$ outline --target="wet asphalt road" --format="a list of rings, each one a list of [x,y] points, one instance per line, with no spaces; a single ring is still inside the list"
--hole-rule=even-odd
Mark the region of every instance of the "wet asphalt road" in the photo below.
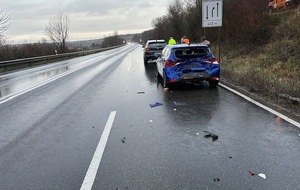
[[[59,74],[69,72],[64,76],[14,97],[4,99],[0,105],[0,189],[80,189],[108,118],[111,111],[117,111],[92,189],[193,189],[225,189],[236,190],[245,189],[250,190],[273,189],[300,189],[300,135],[300,129],[278,118],[264,110],[220,87],[211,90],[207,84],[179,86],[173,90],[163,88],[154,63],[143,64],[141,45],[129,45],[122,48],[82,58],[75,59],[55,65],[56,68],[67,67]],[[19,74],[9,74],[0,81],[1,93],[8,92],[17,93],[15,86],[29,79],[38,80],[33,72],[24,71]],[[205,138],[205,130],[218,135],[218,139],[214,141],[210,138]],[[256,175],[252,176],[249,171],[266,174],[266,180]],[[162,106],[150,108],[149,103],[162,102]],[[39,74],[44,77],[48,74]]]

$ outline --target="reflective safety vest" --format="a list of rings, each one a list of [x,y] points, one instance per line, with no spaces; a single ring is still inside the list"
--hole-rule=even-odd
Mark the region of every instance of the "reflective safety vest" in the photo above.
[[[176,43],[176,41],[172,38],[168,41],[168,45],[175,45]]]

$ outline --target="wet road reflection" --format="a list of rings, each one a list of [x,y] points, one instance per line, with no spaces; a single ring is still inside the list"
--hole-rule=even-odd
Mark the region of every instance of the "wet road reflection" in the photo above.
[[[19,93],[38,85],[47,80],[51,80],[52,78],[62,74],[66,72],[70,72],[78,70],[100,62],[108,59],[123,52],[128,51],[128,47],[126,46],[119,48],[106,51],[95,54],[90,55],[76,58],[47,65],[27,70],[23,70],[19,72],[7,74],[7,75],[0,76],[0,100],[10,95],[14,95],[15,93]],[[131,48],[135,48],[137,46],[128,46]]]
[[[145,73],[146,76],[148,80],[151,84],[153,84],[157,83],[157,72],[158,72],[156,67],[156,63],[155,62],[151,62],[149,61],[147,65],[144,65]]]
[[[211,120],[214,114],[218,109],[219,99],[219,89],[210,89],[207,83],[201,83],[198,85],[193,85],[189,84],[179,85],[174,89],[165,90],[164,95],[164,99],[165,107],[164,105],[165,112],[168,116],[169,120],[172,124],[172,126],[178,128],[179,131],[193,135],[200,131],[208,130],[208,124]]]
[[[161,90],[163,103],[164,103],[163,109],[165,109],[166,116],[168,117],[170,122],[172,123],[171,126],[178,128],[184,133],[189,133],[194,134],[200,130],[207,130],[207,125],[210,121],[214,113],[218,110],[219,98],[219,88],[213,89],[209,88],[208,82],[202,82],[198,84],[179,84],[175,85],[173,89],[163,88],[162,82],[163,83],[161,76],[157,76],[157,70],[155,62],[150,62],[145,66],[145,72],[146,76],[150,83],[157,83],[157,89]]]
[[[38,84],[41,82],[51,78],[52,77],[56,76],[69,70],[69,66],[62,66],[57,68],[45,71],[32,74],[18,77],[16,78],[12,78],[1,81],[0,82],[0,98],[2,98],[15,93],[25,90],[30,87]]]

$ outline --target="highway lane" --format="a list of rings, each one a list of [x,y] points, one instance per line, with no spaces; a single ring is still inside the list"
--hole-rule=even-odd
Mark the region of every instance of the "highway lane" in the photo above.
[[[211,89],[205,83],[198,86],[180,86],[172,90],[164,89],[156,75],[157,71],[155,65],[150,63],[144,67],[142,56],[142,48],[138,45],[131,45],[123,49],[109,58],[104,54],[93,55],[89,65],[9,100],[0,105],[0,189],[80,189],[111,111],[117,111],[95,180],[92,185],[94,189],[300,189],[299,179],[300,173],[298,169],[300,153],[299,149],[300,129],[277,118],[270,113],[221,88]],[[204,138],[205,130],[217,134],[219,138],[215,141],[209,138]],[[150,109],[149,104],[159,101],[164,105]],[[256,175],[251,176],[249,170],[255,173],[265,173],[266,180]],[[80,64],[84,59],[75,63]]]

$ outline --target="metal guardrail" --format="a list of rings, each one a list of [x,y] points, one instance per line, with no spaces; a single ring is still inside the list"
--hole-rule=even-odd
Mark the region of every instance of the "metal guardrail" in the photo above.
[[[60,59],[74,57],[87,55],[104,51],[114,49],[125,45],[118,45],[120,46],[115,46],[106,48],[102,48],[93,50],[84,51],[67,53],[54,55],[44,56],[27,58],[21,59],[4,61],[0,62],[0,72],[5,72],[9,70],[14,70],[18,68],[33,67],[31,66],[38,65],[34,63],[37,63],[45,61],[47,62],[48,61],[56,59]]]

